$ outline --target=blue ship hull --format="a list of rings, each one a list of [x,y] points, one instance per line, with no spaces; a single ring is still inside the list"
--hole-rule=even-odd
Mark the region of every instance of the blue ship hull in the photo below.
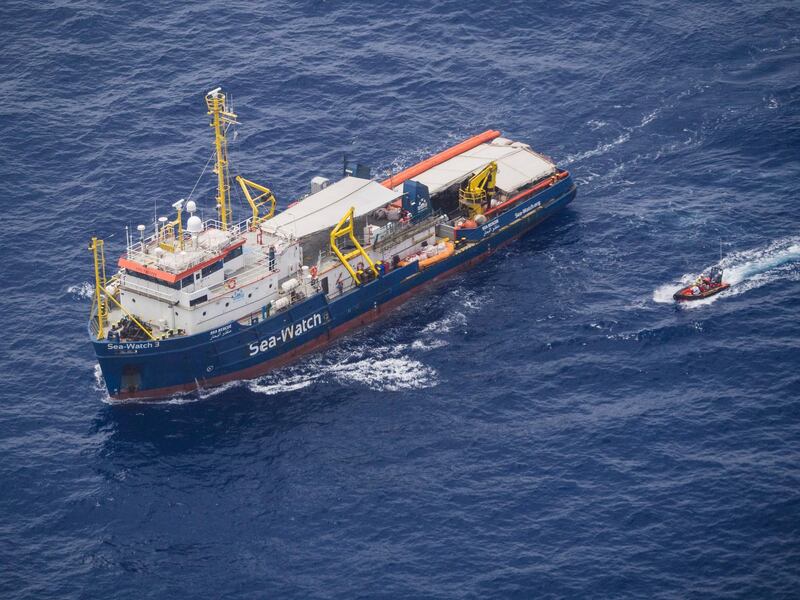
[[[396,269],[329,302],[322,292],[295,304],[291,308],[248,326],[235,321],[211,331],[159,341],[130,342],[94,341],[94,347],[110,396],[117,399],[136,398],[154,398],[216,386],[232,380],[252,378],[293,361],[296,357],[321,348],[337,337],[374,321],[422,289],[426,285],[468,268],[522,235],[561,209],[574,199],[577,189],[568,175],[556,184],[523,200],[478,228],[459,231],[459,235],[474,243],[462,246],[453,256],[421,270],[416,262]]]

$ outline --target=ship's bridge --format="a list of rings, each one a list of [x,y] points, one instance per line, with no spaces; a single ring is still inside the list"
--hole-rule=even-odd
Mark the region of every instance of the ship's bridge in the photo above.
[[[224,231],[217,222],[210,220],[204,223],[193,232],[181,232],[180,238],[163,232],[163,227],[158,233],[129,246],[126,253],[119,261],[119,266],[131,272],[154,279],[156,283],[173,287],[195,272],[227,258],[238,249],[241,255],[241,247],[244,243],[243,232],[238,226]]]

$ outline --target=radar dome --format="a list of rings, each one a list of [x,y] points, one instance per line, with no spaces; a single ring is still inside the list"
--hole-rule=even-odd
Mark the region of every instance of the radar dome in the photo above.
[[[196,204],[193,200],[189,200],[186,204],[186,209],[189,213],[193,213],[197,210]]]
[[[201,219],[197,215],[192,215],[187,221],[187,230],[191,233],[195,234],[203,231],[203,225]]]

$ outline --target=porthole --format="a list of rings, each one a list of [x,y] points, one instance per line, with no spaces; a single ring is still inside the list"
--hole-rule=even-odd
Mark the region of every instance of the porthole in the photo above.
[[[206,316],[206,311],[205,311],[201,314],[204,316]]]
[[[228,307],[229,305],[229,304],[227,301],[225,304],[225,307]]]
[[[251,298],[252,297],[252,293],[249,293],[248,296],[248,298]]]

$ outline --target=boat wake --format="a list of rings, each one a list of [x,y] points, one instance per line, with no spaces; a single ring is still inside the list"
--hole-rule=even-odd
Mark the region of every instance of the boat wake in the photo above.
[[[440,383],[438,372],[421,360],[419,355],[449,345],[448,334],[467,328],[468,314],[481,307],[474,291],[455,288],[448,292],[448,302],[452,307],[443,317],[422,327],[409,343],[395,343],[392,338],[399,334],[404,335],[401,327],[378,339],[378,345],[351,340],[335,346],[324,353],[314,356],[304,363],[287,367],[245,383],[250,391],[261,394],[272,395],[296,391],[318,383],[334,382],[340,385],[361,387],[376,391],[397,391],[435,387]]]
[[[252,392],[265,395],[274,395],[292,392],[320,383],[334,382],[344,386],[354,386],[363,387],[375,391],[398,391],[431,387],[437,385],[439,381],[437,372],[432,368],[404,354],[408,346],[402,345],[395,347],[369,347],[365,344],[360,346],[336,350],[311,358],[308,362],[276,371],[243,384]]]
[[[731,288],[717,295],[700,300],[679,304],[683,308],[694,308],[711,304],[719,298],[739,295],[777,280],[800,280],[800,237],[795,236],[776,241],[764,247],[733,253],[725,257],[715,265],[710,265],[702,271],[706,272],[713,266],[721,266],[725,271],[723,280],[731,284]],[[686,273],[679,280],[657,287],[653,293],[653,301],[657,303],[673,303],[673,294],[693,281],[699,273]]]

